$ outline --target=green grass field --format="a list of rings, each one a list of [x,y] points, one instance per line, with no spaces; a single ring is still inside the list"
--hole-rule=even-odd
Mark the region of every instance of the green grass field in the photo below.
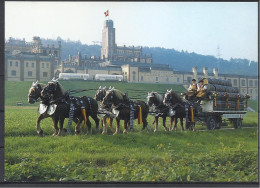
[[[111,86],[121,90],[123,92],[127,92],[130,97],[138,97],[139,99],[146,100],[147,92],[154,91],[161,93],[165,93],[167,89],[172,89],[177,92],[185,91],[185,88],[181,85],[158,84],[146,84],[138,83],[116,82],[105,82],[85,81],[60,81],[65,90],[72,89],[70,90],[77,89],[98,89],[99,86],[107,86],[107,87]],[[28,92],[33,82],[13,82],[9,81],[5,83],[5,105],[10,106],[14,105],[15,106],[18,102],[22,102],[25,106],[31,105],[27,101]],[[92,90],[90,91],[84,92],[76,94],[75,96],[84,95],[91,96],[89,97],[94,97],[96,91]],[[132,90],[143,90],[139,92]],[[42,82],[45,84],[47,82]]]
[[[13,101],[21,100],[26,103],[26,99],[16,94],[17,98],[13,99],[13,90],[19,88],[21,93],[27,98],[27,93],[31,83],[14,82],[6,83],[5,134],[5,181],[87,181],[102,182],[125,181],[178,182],[258,182],[258,162],[257,148],[258,122],[257,113],[249,112],[243,122],[244,129],[223,129],[208,131],[205,126],[196,125],[196,132],[180,131],[180,125],[177,132],[164,132],[161,119],[159,125],[159,132],[141,132],[141,127],[135,120],[135,131],[127,134],[122,134],[122,121],[121,125],[121,134],[113,136],[110,130],[106,136],[96,132],[91,135],[67,135],[59,137],[52,137],[52,123],[50,119],[43,120],[41,124],[45,137],[39,137],[36,132],[35,122],[38,115],[36,106],[29,106],[17,107]],[[116,87],[123,91],[130,88],[159,91],[169,90],[169,85],[144,84],[112,83]],[[88,82],[88,88],[102,86],[111,84],[102,82],[96,86],[94,82]],[[84,88],[80,82],[74,82],[70,89]],[[154,129],[152,123],[153,119],[150,115],[148,119],[150,127]],[[174,90],[182,90],[182,86],[172,86]],[[68,82],[63,84],[66,90],[70,87]],[[231,123],[226,127],[231,128]],[[169,126],[169,119],[166,124]],[[66,119],[65,128],[67,123]]]

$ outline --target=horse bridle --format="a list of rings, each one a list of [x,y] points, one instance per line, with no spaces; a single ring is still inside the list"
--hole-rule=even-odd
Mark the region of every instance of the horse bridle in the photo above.
[[[114,97],[114,91],[113,90],[109,90],[109,91],[111,94],[110,100],[111,99],[115,98]],[[106,95],[103,99],[102,103],[104,103],[104,100],[107,100],[107,96],[109,95]],[[108,105],[112,105],[112,103],[109,99],[109,101],[107,101]]]
[[[30,94],[32,93],[28,94],[28,97],[32,98],[34,101],[35,102],[37,102],[37,99],[40,98],[42,99],[41,92],[38,91],[42,88],[39,84],[39,87],[38,85],[34,85],[30,88],[35,88],[35,93],[36,91],[39,92],[39,98],[38,96],[36,100],[36,95],[35,95]]]
[[[100,89],[98,90],[98,94],[96,94],[95,98],[96,96],[96,100],[99,100],[101,103],[103,99],[104,99],[106,91],[103,87],[102,89]],[[104,95],[102,99],[101,95]],[[98,98],[97,99],[97,97],[98,97]]]

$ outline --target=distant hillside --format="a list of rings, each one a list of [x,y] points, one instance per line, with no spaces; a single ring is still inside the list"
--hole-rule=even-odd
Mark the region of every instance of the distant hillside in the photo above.
[[[219,69],[219,73],[228,74],[226,73],[245,75],[252,75],[257,76],[258,64],[259,63],[252,61],[251,62],[247,59],[235,59],[225,60],[220,58],[219,60],[213,56],[207,56],[194,53],[190,53],[182,51],[181,52],[173,49],[168,49],[157,47],[149,48],[151,47],[143,47],[143,53],[149,54],[153,53],[153,62],[160,64],[169,64],[170,67],[177,71],[191,71],[193,66],[195,66],[198,68],[198,72],[202,72],[202,67],[208,67],[208,71],[211,72],[213,67],[217,67]],[[83,44],[79,41],[64,40],[58,37],[57,40],[46,39],[42,39],[42,42],[44,45],[49,44],[56,44],[58,39],[61,41],[62,49],[62,59],[66,59],[69,55],[76,56],[79,50],[84,58],[84,55],[90,56],[94,55],[95,56],[100,56],[101,45],[91,45]]]

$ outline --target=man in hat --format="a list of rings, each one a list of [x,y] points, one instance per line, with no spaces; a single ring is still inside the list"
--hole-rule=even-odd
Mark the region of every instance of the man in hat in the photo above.
[[[197,90],[198,93],[197,93],[196,97],[200,99],[200,100],[206,95],[207,91],[207,86],[208,85],[204,84],[203,80],[200,80],[199,82],[199,86]]]
[[[192,100],[195,96],[199,87],[200,86],[196,83],[196,79],[192,79],[192,83],[190,85],[188,89],[188,93],[187,91],[185,99],[186,98],[188,100]]]

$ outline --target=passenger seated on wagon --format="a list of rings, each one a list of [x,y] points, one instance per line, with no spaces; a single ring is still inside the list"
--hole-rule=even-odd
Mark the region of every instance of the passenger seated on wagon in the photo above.
[[[203,80],[200,80],[199,82],[199,86],[197,90],[198,94],[197,92],[196,98],[198,101],[199,102],[206,96],[207,92],[207,84],[204,84]]]
[[[196,95],[197,91],[199,87],[199,84],[196,83],[196,79],[192,79],[192,83],[190,85],[188,89],[188,93],[187,91],[186,94],[185,99],[188,100],[192,100]]]

